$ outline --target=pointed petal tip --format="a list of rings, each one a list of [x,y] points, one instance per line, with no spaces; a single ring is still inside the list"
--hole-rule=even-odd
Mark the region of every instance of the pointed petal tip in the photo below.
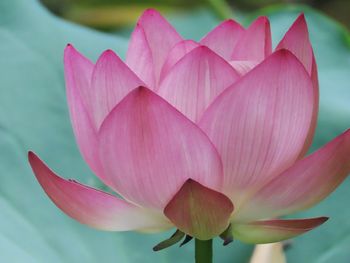
[[[156,94],[154,93],[148,88],[144,86],[140,86],[136,88],[135,88],[134,92],[135,94],[140,96],[143,95],[147,95],[151,96]]]
[[[28,151],[28,160],[31,166],[33,167],[35,162],[40,161],[40,158],[32,151]]]
[[[193,237],[189,235],[186,235],[185,239],[183,241],[179,246],[180,248],[187,244],[188,243],[193,239]]]
[[[117,54],[112,50],[110,49],[108,49],[102,52],[102,53],[97,60],[96,64],[100,63],[100,62],[105,60],[106,59],[112,59],[119,58]]]
[[[153,92],[148,88],[144,86],[139,86],[129,93],[126,97],[131,96],[133,96],[135,98],[144,98],[148,97],[149,98],[156,95],[154,92]]]
[[[155,252],[161,251],[163,249],[159,246],[157,245],[155,246],[151,249]]]
[[[309,37],[309,33],[307,24],[303,13],[301,13],[296,19],[287,31],[279,43],[276,48],[277,49],[285,48],[289,50],[297,57],[299,61],[301,61],[310,76],[316,73],[311,73],[316,70],[316,66],[312,48]],[[316,91],[318,89],[318,85],[314,83]]]
[[[77,52],[77,51],[73,44],[69,43],[68,42],[64,50],[65,54],[67,52]]]
[[[191,39],[187,39],[189,40],[183,40],[179,42],[185,42],[193,44],[199,44],[197,42]]]
[[[293,56],[295,57],[292,52],[285,48],[282,48],[278,50],[273,53],[277,55],[278,54],[282,56]]]
[[[234,47],[235,47],[242,35],[245,30],[243,26],[237,22],[232,19],[227,19],[222,22],[210,31],[198,42],[207,46],[215,52],[227,60],[230,60]]]
[[[28,160],[31,167],[35,176],[41,185],[42,185],[43,180],[44,180],[49,177],[53,178],[57,178],[58,176],[41,160],[34,152],[30,151],[28,153]],[[42,172],[44,170],[47,172]]]
[[[211,50],[211,49],[204,45],[200,45],[196,47],[185,55],[185,56],[190,53],[201,52],[210,53],[214,53],[214,54],[216,53]]]
[[[335,138],[333,139],[335,140],[339,140],[345,143],[345,144],[350,143],[350,128],[346,130],[341,134],[339,135]]]
[[[350,129],[349,129],[345,131],[343,137],[345,137],[345,139],[344,139],[346,143],[350,144]]]
[[[276,58],[278,55],[281,60],[286,62],[292,60],[297,62],[304,68],[303,64],[302,63],[290,50],[283,48],[281,48],[275,52]]]
[[[159,13],[156,9],[152,8],[148,8],[142,13],[145,14],[159,14]]]
[[[223,246],[227,246],[228,245],[234,241],[233,237],[232,237],[225,239],[223,243]]]
[[[306,18],[304,13],[302,13],[304,12],[300,13],[298,17],[295,20],[291,27],[292,28],[299,28],[307,32],[308,34],[308,28]]]
[[[200,46],[196,47],[185,55],[183,58],[190,54],[196,54],[197,58],[200,59],[204,57],[202,56],[211,56],[218,57],[222,58],[219,55],[207,46],[205,45],[198,45]]]
[[[320,225],[326,222],[331,218],[324,216],[322,217],[320,217],[319,220],[320,224],[318,225]]]
[[[153,8],[149,8],[145,10],[140,17],[137,24],[142,24],[142,22],[143,20],[149,18],[147,17],[152,17],[156,16],[161,17],[163,16],[155,9]]]
[[[237,26],[237,25],[241,27],[241,24],[240,24],[234,20],[232,19],[227,19],[225,20],[218,26],[225,27]]]
[[[300,23],[305,23],[306,25],[306,20],[305,13],[303,12],[301,12],[297,18],[296,21]]]
[[[186,234],[180,231],[181,230],[176,230],[176,232],[169,238],[159,243],[155,246],[153,247],[153,251],[159,251],[163,249],[165,249],[169,247],[174,245],[182,240],[185,235]]]
[[[152,7],[148,8],[147,8],[144,13],[151,14],[159,14],[158,10],[154,8],[150,8]]]
[[[64,58],[66,59],[68,55],[72,54],[70,53],[73,52],[75,51],[75,48],[72,46],[74,45],[69,44],[68,43],[64,49]]]
[[[296,221],[295,227],[298,228],[303,229],[306,231],[312,230],[313,229],[323,224],[327,221],[328,221],[329,217],[324,216],[320,217],[310,218],[298,219],[294,219],[296,220],[290,219],[290,222]],[[300,226],[299,224],[300,221]],[[287,219],[286,221],[288,221]]]
[[[271,32],[269,19],[265,16],[260,16],[253,21],[239,40],[233,51],[231,55],[230,60],[255,60],[260,62],[270,55],[272,50],[271,37]]]
[[[36,154],[33,152],[32,151],[28,151],[27,154],[28,160],[31,166],[32,166],[32,162],[33,162],[35,158],[37,158]]]
[[[185,183],[192,184],[192,183],[196,183],[196,181],[191,178],[187,179]]]
[[[306,75],[308,75],[308,73],[305,68],[303,64],[298,58],[298,57],[289,50],[285,48],[281,48],[272,53],[269,57],[273,62],[273,60],[278,63],[285,64],[285,65],[291,63],[295,66],[298,67],[298,65],[302,67],[299,68],[303,68],[305,72]],[[310,81],[311,83],[311,78]]]
[[[65,62],[69,60],[72,60],[77,57],[83,57],[85,58],[72,44],[68,43],[65,48],[64,51],[64,60]]]
[[[116,56],[116,54],[112,49],[108,49],[106,50],[101,54],[104,55],[112,55]]]
[[[266,24],[266,25],[270,24],[269,18],[266,16],[260,16],[252,23],[259,23]]]
[[[291,63],[289,62],[294,61],[298,64],[300,64],[301,67],[305,69],[306,74],[308,74],[303,64],[298,58],[298,57],[289,50],[285,48],[281,48],[274,52],[271,56],[275,56],[275,58],[278,58],[283,63]],[[311,82],[311,79],[310,80]]]
[[[148,88],[144,86],[138,86],[132,90],[123,98],[122,98],[120,102],[114,106],[103,120],[101,124],[100,123],[99,134],[104,129],[103,126],[108,125],[105,123],[108,123],[108,119],[113,115],[113,112],[117,111],[119,108],[120,104],[130,99],[131,98],[134,102],[132,103],[138,103],[135,101],[145,100],[143,99],[151,98],[154,96],[158,96]]]
[[[207,56],[216,57],[225,62],[227,62],[224,64],[228,64],[228,62],[220,57],[217,53],[207,46],[205,45],[200,44],[187,53],[184,57],[181,58],[181,60],[185,59],[187,56],[191,56],[192,55],[196,57],[196,59],[203,59],[203,56]],[[231,70],[232,70],[236,72],[238,76],[238,74],[234,68],[233,70],[230,66]]]

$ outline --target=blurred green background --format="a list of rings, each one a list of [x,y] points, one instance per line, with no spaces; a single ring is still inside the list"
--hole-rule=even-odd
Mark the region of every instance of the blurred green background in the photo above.
[[[345,25],[349,24],[349,1],[302,1],[304,5],[289,2],[255,0],[226,2],[215,0],[201,1],[197,0],[149,1],[45,0],[45,6],[60,16],[55,16],[37,0],[0,0],[0,262],[23,263],[75,263],[79,262],[96,263],[151,263],[193,262],[193,243],[180,249],[175,247],[156,253],[151,251],[152,246],[167,237],[170,233],[151,235],[132,233],[112,233],[93,230],[70,219],[51,203],[36,181],[27,162],[27,150],[34,150],[58,173],[67,178],[73,178],[95,187],[103,187],[84,162],[76,146],[70,123],[66,103],[63,70],[63,49],[67,43],[72,43],[84,54],[94,61],[104,49],[111,48],[124,57],[130,32],[140,12],[147,7],[156,7],[165,14],[185,38],[199,39],[225,17],[231,16],[246,26],[259,15],[267,15],[271,22],[274,46],[278,42],[300,12],[305,13],[319,69],[320,89],[320,112],[316,134],[312,150],[317,149],[350,126],[350,35]],[[293,217],[331,216],[329,222],[313,231],[293,240],[287,252],[288,263],[350,263],[350,180],[348,180],[320,205]],[[217,239],[215,245],[215,262],[226,263],[248,263],[253,248],[236,241],[225,249]],[[70,20],[87,26],[77,25]]]
[[[222,12],[229,14],[230,10],[223,10],[225,5],[231,9],[233,13],[249,12],[254,10],[273,5],[282,4],[304,4],[324,12],[330,16],[350,27],[350,0],[229,0],[225,2],[224,0],[131,0],[41,0],[52,12],[69,20],[97,28],[108,29],[119,28],[133,23],[140,14],[144,8],[153,7],[167,13],[180,12],[186,11],[200,7],[206,6],[210,6],[216,10],[221,8]]]

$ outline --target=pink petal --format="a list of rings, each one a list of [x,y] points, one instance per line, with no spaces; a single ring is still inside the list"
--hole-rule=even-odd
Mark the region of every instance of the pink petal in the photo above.
[[[302,219],[282,220],[275,220],[259,221],[247,223],[237,224],[232,224],[232,228],[234,237],[235,238],[246,243],[257,244],[270,243],[277,242],[289,239],[295,237],[311,230],[319,226],[329,219],[326,217],[319,217],[317,218]]]
[[[311,45],[309,38],[309,34],[304,14],[301,14],[296,20],[287,32],[276,48],[276,50],[282,49],[286,49],[292,52],[303,64],[310,75],[311,75],[312,65],[313,53]]]
[[[251,60],[255,61],[260,62],[270,55],[272,50],[271,37],[270,24],[268,18],[264,17],[260,17],[255,20],[247,30],[242,35],[235,47],[233,52],[231,56],[231,60]]]
[[[190,40],[184,40],[175,45],[169,53],[165,62],[162,69],[161,74],[160,81],[162,81],[172,67],[185,55],[191,51],[195,48],[199,46],[199,44],[194,41]]]
[[[93,70],[93,64],[87,59],[75,50],[73,46],[69,45],[65,48],[64,60],[64,64],[66,84],[67,99],[74,133],[80,150],[85,160],[96,174],[102,178],[104,178],[98,154],[96,150],[97,146],[97,137],[96,130],[82,99],[82,93],[90,88],[90,81]]]
[[[149,85],[143,77],[150,72],[146,67],[153,67],[155,85],[159,84],[158,83],[162,67],[169,52],[176,44],[182,40],[181,36],[176,31],[158,12],[152,9],[147,9],[139,19],[135,31],[143,31],[143,35],[140,33],[133,33],[127,54],[127,64]],[[143,52],[147,52],[147,62],[142,65],[137,65],[141,62],[138,55],[142,56]],[[151,58],[152,62],[148,59]],[[155,87],[154,85],[149,87]]]
[[[240,76],[244,76],[246,74],[255,67],[258,63],[255,61],[229,61],[230,65],[238,72]]]
[[[233,20],[230,19],[223,22],[207,34],[200,42],[201,44],[206,46],[224,58],[224,59],[229,60],[233,53],[234,48],[239,39],[245,30],[242,26]]]
[[[68,215],[81,223],[85,224],[97,229],[113,231],[138,230],[154,230],[167,228],[171,226],[170,222],[161,214],[156,214],[145,209],[126,202],[112,195],[81,184],[71,180],[66,180],[58,176],[52,171],[33,153],[29,152],[28,156],[30,164],[39,182],[52,201],[64,212]]]
[[[197,121],[212,101],[226,88],[236,81],[240,75],[222,58],[206,47],[202,46],[196,48],[182,58],[168,73],[162,82],[157,93],[161,96],[193,121]]]
[[[225,193],[232,198],[237,209],[241,198],[253,189],[259,186],[280,173],[294,163],[304,143],[310,124],[313,106],[313,96],[311,80],[301,63],[289,52],[285,50],[276,52],[243,77],[232,86],[227,89],[215,100],[204,114],[199,125],[207,134],[218,150],[222,158],[224,169],[224,179]]]
[[[164,210],[164,213],[177,228],[186,234],[201,240],[207,240],[219,235],[227,229],[230,217],[233,210],[233,205],[229,198],[220,193],[203,186],[191,179],[188,179],[167,205]]]
[[[284,37],[278,45],[276,49],[286,49],[292,52],[303,64],[310,75],[312,79],[314,88],[314,110],[312,122],[310,128],[309,134],[305,143],[305,145],[300,155],[302,158],[308,150],[312,142],[316,128],[318,112],[319,104],[319,89],[317,73],[317,68],[313,51],[310,41],[309,36],[307,25],[304,14],[301,14],[296,20],[287,32]]]
[[[269,182],[262,188],[246,203],[237,216],[237,220],[241,220],[280,216],[296,212],[310,207],[316,204],[325,198],[346,178],[350,171],[350,129],[348,131],[339,136],[319,150],[302,160],[300,160],[283,173]]]
[[[305,156],[305,155],[308,151],[312,143],[317,125],[318,116],[319,108],[319,90],[318,77],[317,68],[314,56],[313,57],[312,66],[311,79],[313,84],[314,92],[314,105],[312,119],[310,126],[308,135],[305,141],[304,146],[300,153],[299,157],[301,158]]]
[[[137,24],[131,36],[127,53],[126,58],[126,63],[138,76],[141,79],[145,82],[148,87],[155,89],[156,85],[156,78],[153,57],[153,55],[150,47],[144,30],[141,25]]]
[[[187,179],[191,178],[210,188],[217,190],[221,188],[222,178],[222,167],[220,158],[211,142],[201,130],[164,100],[147,88],[141,87],[132,92],[118,104],[105,120],[101,127],[99,135],[99,147],[101,160],[106,171],[118,192],[127,199],[143,206],[162,210]]]
[[[83,100],[86,101],[87,108],[92,117],[97,131],[103,120],[114,107],[117,104],[133,89],[145,84],[124,64],[124,62],[112,51],[107,49],[100,57],[96,63],[92,76],[90,89],[85,87]]]

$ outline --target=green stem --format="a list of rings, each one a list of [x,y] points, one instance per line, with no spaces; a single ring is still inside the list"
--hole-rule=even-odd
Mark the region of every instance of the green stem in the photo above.
[[[225,19],[232,18],[233,15],[232,12],[231,8],[228,3],[224,0],[207,0],[208,3],[212,9],[220,19]]]
[[[196,239],[195,240],[195,262],[198,263],[212,263],[213,253],[212,244],[212,240],[208,240],[204,241]]]

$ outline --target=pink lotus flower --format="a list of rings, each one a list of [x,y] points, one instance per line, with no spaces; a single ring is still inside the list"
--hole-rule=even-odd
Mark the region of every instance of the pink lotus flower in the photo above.
[[[258,18],[246,29],[231,19],[223,22],[198,42],[183,39],[161,15],[153,10],[147,10],[139,20],[132,35],[125,64],[113,51],[106,50],[94,64],[68,44],[64,59],[68,102],[73,129],[82,155],[93,171],[103,182],[121,196],[121,198],[57,176],[33,153],[29,152],[29,161],[40,184],[55,204],[67,214],[82,223],[98,229],[116,231],[134,230],[152,232],[165,230],[174,227],[186,234],[201,240],[207,240],[223,233],[249,243],[265,243],[281,241],[301,234],[318,226],[328,219],[324,217],[305,219],[284,220],[276,218],[311,207],[329,195],[346,177],[350,169],[350,131],[345,132],[311,155],[303,157],[311,144],[316,124],[318,108],[318,82],[316,65],[304,16],[300,15],[273,52],[272,50],[269,20],[264,17]]]

